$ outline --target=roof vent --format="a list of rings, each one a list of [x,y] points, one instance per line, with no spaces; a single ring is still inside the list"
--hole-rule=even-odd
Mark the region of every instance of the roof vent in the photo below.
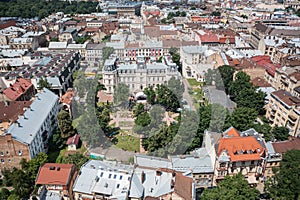
[[[55,170],[55,166],[50,166],[50,170]]]
[[[60,167],[57,167],[57,171],[60,171]]]

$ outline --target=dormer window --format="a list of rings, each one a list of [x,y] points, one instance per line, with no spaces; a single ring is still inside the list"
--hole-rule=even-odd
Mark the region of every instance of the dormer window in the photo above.
[[[22,150],[18,150],[19,157],[20,156],[22,155]]]

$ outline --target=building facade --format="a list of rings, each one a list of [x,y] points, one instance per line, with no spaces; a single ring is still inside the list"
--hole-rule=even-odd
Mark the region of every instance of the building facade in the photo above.
[[[168,56],[165,56],[162,63],[157,63],[155,59],[146,60],[144,56],[138,56],[136,62],[132,62],[128,61],[124,63],[119,64],[117,57],[111,57],[110,59],[106,60],[103,69],[103,83],[106,88],[108,93],[114,93],[114,87],[119,83],[123,83],[128,85],[131,93],[136,93],[141,91],[145,88],[149,86],[154,86],[162,84],[169,80],[172,76],[179,79],[181,78],[180,74],[177,69],[177,65],[170,60],[172,59]]]
[[[290,131],[290,135],[294,136],[298,136],[300,133],[299,121],[300,115],[300,99],[292,95],[288,92],[284,90],[277,90],[279,91],[272,92],[270,98],[269,102],[266,106],[266,116],[269,120],[271,125],[273,126],[277,125],[278,126],[283,126],[287,127]]]

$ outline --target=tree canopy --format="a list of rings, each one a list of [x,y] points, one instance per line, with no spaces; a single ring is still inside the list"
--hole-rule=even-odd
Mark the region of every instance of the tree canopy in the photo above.
[[[108,59],[111,54],[113,54],[114,50],[114,48],[112,47],[104,47],[102,50],[102,55],[103,65],[106,59]]]
[[[57,119],[58,117],[58,123],[62,138],[68,138],[74,135],[75,133],[75,131],[72,125],[72,120],[69,113],[67,111],[61,110],[58,114]]]
[[[52,85],[48,82],[46,78],[44,79],[42,76],[39,80],[38,84],[38,88],[41,89],[45,88],[50,89],[51,89]]]
[[[39,1],[41,0],[16,0],[12,1],[1,1],[0,8],[0,17],[15,17],[32,18],[36,17],[43,18],[53,13],[58,12],[62,12],[66,14],[72,14],[76,13],[81,14],[85,14],[93,12],[97,12],[96,8],[98,4],[97,2],[87,1],[79,1],[81,2],[73,1],[70,5],[69,1],[52,0],[51,2],[45,0]]]
[[[300,198],[299,190],[300,186],[300,150],[290,150],[285,153],[281,162],[279,171],[275,169],[273,171],[275,172],[275,176],[268,179],[266,183],[265,184],[265,192],[269,194],[272,199],[279,199],[284,200],[291,199],[296,200]]]
[[[241,173],[238,174],[233,176],[226,176],[224,180],[218,183],[217,187],[213,189],[205,189],[201,196],[201,199],[206,200],[235,200],[233,199],[241,200],[245,199],[250,200],[256,200],[260,199],[259,196],[259,192],[256,188],[251,188]]]
[[[114,91],[114,104],[117,106],[126,107],[128,102],[129,92],[129,86],[125,84],[121,83],[119,83],[119,84],[115,86]]]

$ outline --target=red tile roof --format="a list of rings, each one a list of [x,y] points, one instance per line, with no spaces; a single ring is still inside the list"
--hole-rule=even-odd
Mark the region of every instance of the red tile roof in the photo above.
[[[71,104],[74,94],[73,90],[68,90],[62,97],[61,95],[60,102],[67,104],[68,105],[70,105]]]
[[[103,91],[98,91],[97,98],[98,96],[98,102],[106,102],[104,103],[109,102],[113,102],[113,95],[111,94],[107,94]]]
[[[258,77],[254,78],[252,81],[251,79],[251,83],[255,86],[262,87],[271,87],[271,86],[265,79]]]
[[[192,199],[193,189],[192,190],[193,179],[185,176],[180,173],[176,172],[175,180],[175,184],[174,189],[175,193],[184,199]]]
[[[65,164],[49,163],[45,163],[40,169],[38,175],[36,179],[36,184],[43,185],[60,185],[65,186],[69,184],[71,176],[72,176],[73,170],[75,167],[75,165],[73,164]]]
[[[276,69],[282,67],[278,64],[273,64],[272,61],[271,61],[269,56],[265,55],[261,56],[255,56],[250,59],[253,60],[258,66],[262,67],[272,76],[274,76],[276,71]]]
[[[75,135],[69,138],[68,139],[66,144],[68,145],[73,144],[78,145],[80,136],[77,134],[75,134]]]
[[[278,142],[273,142],[272,144],[274,148],[275,152],[280,153],[284,153],[289,150],[300,150],[300,139],[298,138],[294,138],[294,136],[291,140]]]
[[[225,138],[221,138],[218,147],[218,156],[220,156],[221,152],[226,151],[227,151],[229,156],[232,162],[239,161],[240,161],[260,160],[262,154],[263,154],[265,150],[259,143],[256,139],[256,138],[252,136],[247,136],[249,137],[237,137]]]
[[[0,121],[4,122],[5,121],[9,121],[13,122],[17,120],[19,115],[20,115],[24,114],[25,110],[24,108],[28,108],[31,104],[33,102],[29,101],[12,101],[10,102],[0,102]]]
[[[219,43],[219,39],[217,35],[212,33],[208,33],[206,34],[198,36],[200,37],[201,43]]]
[[[229,128],[227,131],[223,132],[227,135],[225,136],[232,137],[240,137],[240,134],[238,130],[237,130],[233,127]]]
[[[16,100],[28,90],[32,85],[33,84],[29,81],[22,78],[18,78],[15,83],[8,88],[3,91],[3,95],[4,93],[8,98],[12,100]]]

